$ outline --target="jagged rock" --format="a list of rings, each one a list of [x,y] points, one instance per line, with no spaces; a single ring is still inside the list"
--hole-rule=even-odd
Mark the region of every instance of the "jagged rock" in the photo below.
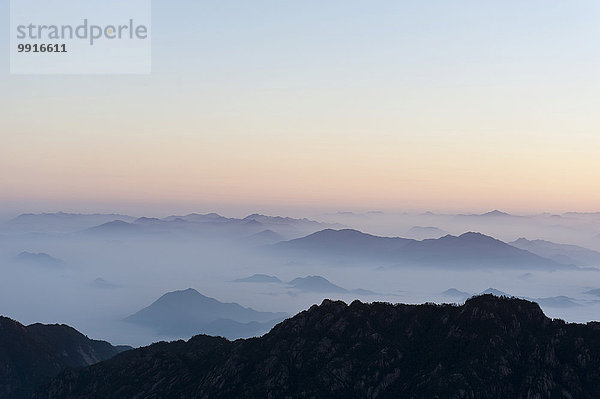
[[[90,367],[65,371],[48,385],[40,389],[35,398],[216,398],[529,398],[600,398],[600,323],[570,324],[547,318],[537,304],[521,299],[483,295],[467,300],[463,306],[430,304],[418,305],[366,304],[356,301],[350,304],[328,300],[279,324],[263,337],[231,342],[221,338],[197,336],[186,342],[161,343],[124,353],[112,359]]]

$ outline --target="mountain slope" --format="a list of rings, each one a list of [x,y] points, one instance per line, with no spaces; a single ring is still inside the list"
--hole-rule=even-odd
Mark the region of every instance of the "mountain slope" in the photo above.
[[[408,266],[425,266],[467,268],[519,268],[523,267],[537,269],[551,270],[569,267],[512,246],[491,237],[478,233],[471,232],[456,236],[447,235],[438,239],[429,239],[421,241],[402,238],[379,237],[352,230],[324,230],[299,239],[279,243],[272,246],[278,252],[292,256],[322,257],[328,259],[344,259],[352,261],[385,261]]]
[[[595,251],[585,248],[573,245],[559,244],[543,240],[529,240],[521,238],[508,244],[526,250],[540,256],[551,259],[557,262],[568,265],[585,266],[600,266],[600,252]]]
[[[356,258],[378,259],[393,257],[404,247],[409,243],[415,241],[410,239],[381,237],[368,234],[355,230],[349,229],[339,230],[327,229],[309,235],[305,237],[275,244],[273,248],[280,251],[286,251],[301,254],[310,254],[330,256],[341,255]]]
[[[155,329],[159,334],[177,338],[188,337],[201,333],[207,333],[234,338],[251,336],[255,334],[268,331],[274,324],[288,315],[283,313],[260,312],[252,309],[243,307],[236,303],[223,303],[213,298],[207,297],[192,288],[185,290],[172,292],[165,294],[149,306],[126,318],[125,321]]]
[[[84,369],[68,370],[38,392],[35,398],[159,398],[166,397],[189,398],[441,398],[598,398],[600,394],[600,323],[568,324],[545,317],[538,305],[528,301],[486,295],[469,299],[463,306],[441,305],[395,305],[379,303],[366,304],[356,301],[349,305],[328,300],[279,324],[268,334],[260,338],[232,342],[214,337],[198,336],[187,342],[162,343],[125,353],[110,360]]]
[[[449,234],[448,232],[435,227],[414,226],[407,231],[406,236],[418,240],[429,239],[433,238],[434,239],[442,237]]]
[[[20,398],[28,398],[35,388],[39,385],[47,382],[67,367],[76,367],[90,365],[110,358],[128,348],[111,346],[108,342],[91,340],[74,329],[65,325],[48,325],[36,324],[25,326],[8,318],[0,317],[0,397],[5,399]]]

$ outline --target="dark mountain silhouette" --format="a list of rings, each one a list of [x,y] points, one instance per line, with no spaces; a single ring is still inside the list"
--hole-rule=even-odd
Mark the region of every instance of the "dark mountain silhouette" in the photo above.
[[[494,288],[489,288],[478,295],[491,294],[497,296],[501,296],[519,298],[525,300],[532,301],[536,303],[545,308],[561,308],[576,307],[581,306],[575,299],[565,296],[560,296],[537,298],[533,298],[521,296],[514,296],[505,292],[498,290]]]
[[[448,235],[438,239],[429,239],[421,241],[402,238],[379,237],[352,230],[335,230],[327,229],[302,238],[275,244],[272,248],[281,253],[290,256],[321,257],[339,259],[350,261],[386,261],[401,265],[467,268],[526,268],[552,270],[570,267],[514,247],[494,238],[479,233],[469,232],[457,237]]]
[[[251,276],[244,278],[233,280],[233,282],[259,283],[283,283],[280,279],[275,276],[271,276],[263,274],[255,274]]]
[[[64,262],[61,260],[53,257],[48,254],[44,253],[34,253],[25,251],[17,255],[14,259],[15,262],[23,264],[39,266],[44,267],[59,267],[64,265]]]
[[[479,295],[484,295],[489,294],[500,297],[512,297],[514,296],[507,293],[491,287],[478,294]]]
[[[208,333],[233,338],[247,337],[266,332],[277,322],[288,316],[284,313],[261,312],[248,308],[243,307],[236,303],[223,303],[213,298],[207,297],[192,288],[186,290],[170,292],[162,296],[149,306],[130,316],[124,320],[128,322],[153,328],[158,334],[176,338],[189,337],[201,333]]]
[[[518,248],[526,250],[540,256],[551,259],[559,263],[568,265],[585,266],[600,266],[600,252],[595,251],[585,248],[579,246],[553,243],[553,242],[541,240],[528,240],[524,238],[519,238],[518,240],[508,243]]]
[[[545,308],[565,308],[582,306],[574,299],[566,296],[561,296],[538,298],[532,298],[520,296],[514,296],[510,294],[494,288],[489,288],[478,294],[475,295],[484,295],[489,294],[500,297],[504,297],[517,298],[534,302]],[[472,296],[472,294],[452,288],[443,292],[442,295],[454,298],[455,299],[464,300]]]
[[[197,336],[186,342],[161,343],[124,353],[102,363],[81,369],[67,370],[36,394],[35,399],[80,398],[255,398],[492,398],[496,399],[533,398],[573,398],[590,399],[600,397],[600,323],[572,324],[547,318],[537,304],[519,299],[484,295],[467,300],[463,306],[447,305],[396,305],[381,303],[366,304],[356,301],[349,305],[328,300],[279,324],[263,337],[232,342],[210,336]]]
[[[76,367],[90,365],[112,357],[130,347],[115,347],[104,341],[91,340],[74,329],[65,325],[48,325],[36,324],[25,326],[11,319],[0,316],[0,397],[6,399],[29,398],[34,389],[41,384],[46,383],[67,367]]]

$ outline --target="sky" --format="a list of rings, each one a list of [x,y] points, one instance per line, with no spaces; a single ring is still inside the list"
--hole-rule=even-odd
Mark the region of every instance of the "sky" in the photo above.
[[[393,210],[485,211],[497,208],[515,212],[544,211],[597,211],[600,198],[598,172],[600,168],[600,60],[600,4],[597,0],[381,1],[263,0],[153,2],[152,42],[152,75],[67,75],[29,76],[9,75],[9,37],[0,37],[0,215],[28,211],[120,211],[134,213],[165,213],[195,211],[301,213],[305,210]],[[8,32],[9,0],[0,0],[0,31]]]

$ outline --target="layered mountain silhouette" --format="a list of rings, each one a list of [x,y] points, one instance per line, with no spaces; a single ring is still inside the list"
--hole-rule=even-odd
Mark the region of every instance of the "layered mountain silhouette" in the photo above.
[[[190,288],[185,290],[170,292],[162,296],[149,306],[124,319],[124,321],[152,328],[161,335],[173,338],[179,338],[190,337],[199,333],[223,336],[230,338],[250,337],[267,332],[271,327],[289,315],[285,313],[259,312],[253,309],[244,307],[236,303],[224,303],[201,294],[195,290]]]
[[[146,217],[113,220],[96,226],[90,227],[80,233],[87,235],[102,235],[109,236],[122,235],[137,236],[147,234],[179,237],[189,235],[193,236],[221,238],[225,237],[239,239],[241,243],[248,245],[259,246],[276,243],[283,240],[302,236],[325,228],[339,225],[324,224],[307,219],[296,219],[288,217],[272,216],[253,214],[241,219],[237,218],[228,218],[215,213],[203,214],[192,214],[181,216],[170,216],[162,219]]]
[[[540,256],[551,259],[559,263],[568,265],[585,266],[600,266],[600,252],[595,251],[578,246],[572,245],[559,244],[543,240],[529,240],[521,238],[508,244],[528,251]]]
[[[388,261],[399,265],[468,268],[526,268],[551,270],[570,267],[549,259],[541,257],[525,250],[514,247],[494,238],[478,233],[471,232],[458,236],[448,235],[438,239],[429,239],[420,241],[402,238],[379,237],[354,230],[335,230],[327,229],[302,238],[276,244],[272,247],[285,255],[330,258],[364,261]]]
[[[600,323],[572,324],[547,318],[537,304],[519,299],[485,295],[469,299],[463,306],[445,305],[396,305],[381,303],[366,304],[356,301],[349,305],[328,300],[277,325],[267,334],[259,338],[235,341],[200,335],[186,342],[160,343],[124,353],[102,363],[81,369],[66,370],[49,384],[41,388],[34,397],[38,399],[99,397],[106,398],[160,397],[197,398],[489,398],[503,399],[524,398],[600,398]]]
[[[64,325],[50,325],[36,324],[25,326],[14,320],[0,316],[0,397],[4,399],[13,399],[28,398],[37,386],[47,382],[67,367],[77,367],[89,365],[108,359],[121,352],[132,348],[126,347],[116,347],[104,341],[91,340],[71,327]]]

